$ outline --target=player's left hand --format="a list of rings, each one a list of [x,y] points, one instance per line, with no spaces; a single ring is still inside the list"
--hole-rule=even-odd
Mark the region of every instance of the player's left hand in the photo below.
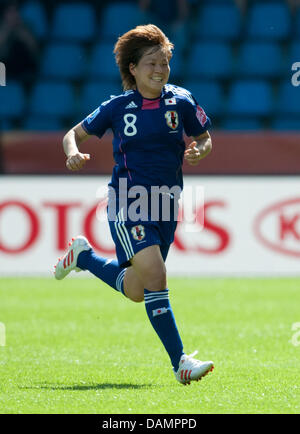
[[[192,141],[188,146],[184,153],[184,159],[191,165],[197,165],[201,159],[205,157],[207,155],[208,151],[208,150],[205,143],[200,146],[196,146],[198,145],[197,141]]]

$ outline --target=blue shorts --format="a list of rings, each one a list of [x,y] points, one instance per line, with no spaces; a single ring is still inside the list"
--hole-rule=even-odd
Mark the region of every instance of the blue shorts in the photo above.
[[[120,206],[119,200],[114,201],[115,210],[116,214],[114,220],[111,215],[108,210],[108,218],[111,234],[116,247],[116,252],[118,260],[120,266],[125,268],[131,265],[130,261],[134,255],[144,248],[153,245],[159,245],[163,259],[165,262],[171,244],[174,240],[174,236],[177,224],[177,205],[174,205],[174,199],[170,197],[170,217],[168,221],[161,219],[159,214],[158,220],[151,220],[150,208],[147,218],[140,219],[136,221],[131,220],[127,212],[133,200],[128,199],[127,208]],[[109,200],[108,209],[112,205]]]

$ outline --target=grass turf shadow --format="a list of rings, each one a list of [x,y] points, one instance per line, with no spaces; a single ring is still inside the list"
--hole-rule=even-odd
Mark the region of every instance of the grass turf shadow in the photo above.
[[[89,390],[113,389],[140,389],[147,388],[153,386],[152,384],[145,384],[113,383],[88,384],[61,385],[55,384],[44,384],[37,385],[33,386],[19,386],[20,389],[36,389],[59,390],[71,390],[69,391],[76,390],[82,391]]]

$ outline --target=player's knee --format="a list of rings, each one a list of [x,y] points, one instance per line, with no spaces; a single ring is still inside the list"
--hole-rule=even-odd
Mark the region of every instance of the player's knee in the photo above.
[[[144,294],[131,294],[130,296],[130,300],[136,303],[140,303],[144,301]]]
[[[166,270],[164,266],[160,266],[162,267],[158,267],[155,269],[151,270],[151,272],[147,273],[147,276],[145,276],[145,282],[144,280],[145,288],[151,291],[159,291],[164,290],[167,286],[167,279]]]

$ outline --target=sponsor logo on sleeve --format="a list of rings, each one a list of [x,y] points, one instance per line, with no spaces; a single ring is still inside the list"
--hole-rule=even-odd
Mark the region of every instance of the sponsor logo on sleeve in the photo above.
[[[100,111],[100,107],[99,107],[91,113],[87,118],[87,121],[89,125],[92,121],[93,121]]]
[[[207,121],[207,117],[205,111],[198,105],[197,104],[197,109],[196,116],[200,123],[203,128],[204,126]]]

